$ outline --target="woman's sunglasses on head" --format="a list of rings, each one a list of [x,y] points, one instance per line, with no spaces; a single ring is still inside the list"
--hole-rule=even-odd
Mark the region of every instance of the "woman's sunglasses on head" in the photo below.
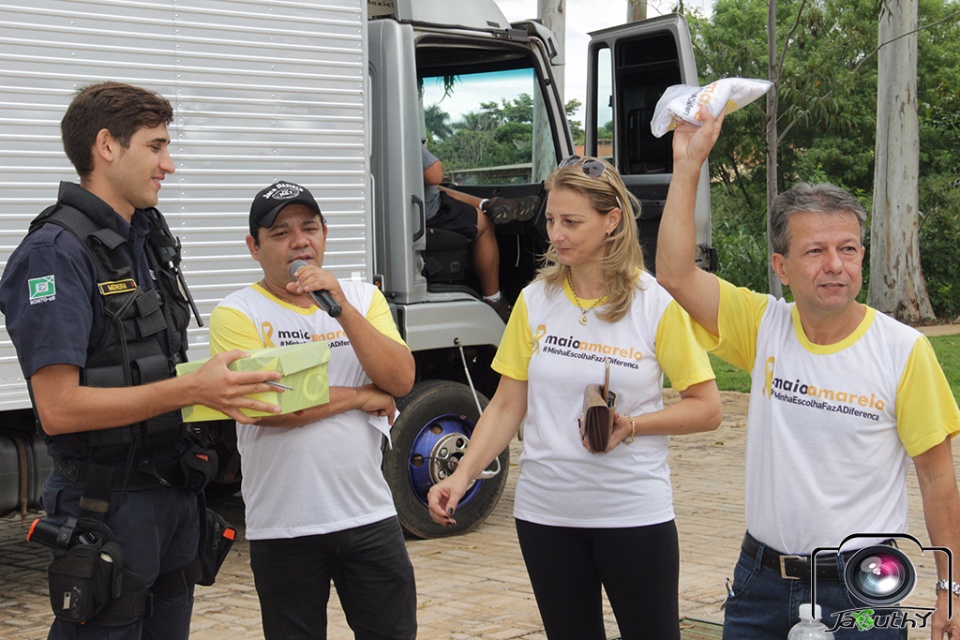
[[[597,178],[601,176],[606,169],[606,164],[597,159],[585,159],[578,155],[572,155],[560,162],[558,168],[580,165],[582,171],[586,175],[592,178]]]

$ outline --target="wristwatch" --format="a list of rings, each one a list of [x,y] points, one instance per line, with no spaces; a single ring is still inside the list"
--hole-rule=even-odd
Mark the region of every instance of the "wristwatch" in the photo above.
[[[960,584],[955,582],[951,582],[946,579],[939,579],[936,584],[936,591],[950,591],[956,596],[960,597]]]

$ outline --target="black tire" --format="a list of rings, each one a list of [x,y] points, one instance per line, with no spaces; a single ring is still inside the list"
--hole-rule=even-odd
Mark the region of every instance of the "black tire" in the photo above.
[[[509,447],[499,455],[500,472],[494,477],[477,481],[465,495],[457,509],[455,527],[444,527],[433,522],[429,517],[427,505],[427,491],[443,475],[452,472],[451,466],[439,459],[430,460],[430,454],[453,448],[454,452],[445,460],[459,460],[479,417],[476,402],[468,386],[448,381],[426,381],[417,384],[409,394],[396,400],[400,414],[392,430],[393,449],[384,453],[383,473],[392,490],[401,525],[408,535],[419,538],[436,538],[466,533],[478,527],[496,507],[505,487],[509,464]],[[485,407],[489,400],[478,393],[481,407]]]

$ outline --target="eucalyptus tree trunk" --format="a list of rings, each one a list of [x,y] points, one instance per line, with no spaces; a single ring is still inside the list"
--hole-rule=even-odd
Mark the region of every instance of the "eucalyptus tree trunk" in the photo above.
[[[772,266],[771,258],[773,253],[771,224],[769,212],[778,193],[778,90],[779,85],[777,55],[776,26],[776,0],[769,0],[767,33],[768,37],[768,78],[774,85],[767,93],[766,124],[767,168],[767,215],[768,281],[769,293],[779,298],[783,296],[782,285]]]
[[[647,0],[628,0],[627,15],[627,22],[632,22],[644,20],[647,18]]]
[[[881,4],[877,42],[883,43],[878,55],[878,87],[874,198],[871,231],[870,281],[868,291],[868,304],[907,323],[935,317],[923,279],[919,253],[918,209],[919,133],[917,103],[917,46],[918,0],[889,0]]]

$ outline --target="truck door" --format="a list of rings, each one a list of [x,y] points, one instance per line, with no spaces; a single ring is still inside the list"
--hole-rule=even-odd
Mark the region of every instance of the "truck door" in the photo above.
[[[627,187],[642,203],[638,224],[646,265],[653,271],[659,225],[672,173],[672,131],[659,139],[652,136],[650,124],[657,102],[667,87],[676,84],[699,84],[688,26],[682,15],[673,14],[638,22],[630,23],[592,33],[588,53],[588,89],[585,114],[585,154],[609,160],[619,171]],[[696,216],[699,265],[707,270],[715,267],[715,252],[710,246],[709,174],[705,164],[698,187]]]

